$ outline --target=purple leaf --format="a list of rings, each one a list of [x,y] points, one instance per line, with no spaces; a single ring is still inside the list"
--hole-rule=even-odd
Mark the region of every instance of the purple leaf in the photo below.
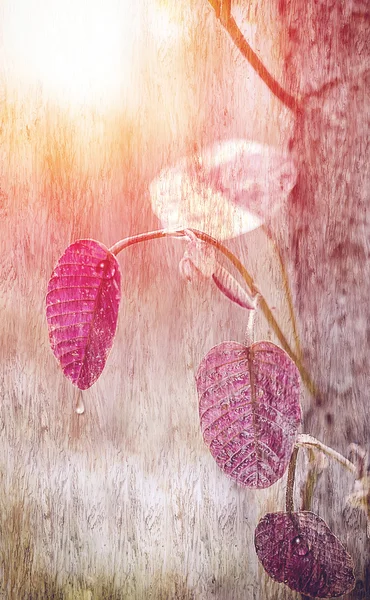
[[[102,244],[93,240],[79,240],[68,247],[58,262],[49,281],[46,302],[46,310],[51,348],[59,362],[65,375],[80,389],[87,389],[98,379],[104,368],[115,335],[120,298],[120,284],[121,278],[119,265],[114,255]]]
[[[353,560],[336,536],[331,531],[323,520],[312,512],[304,511],[295,513],[285,513],[281,512],[268,514],[261,519],[255,531],[255,545],[258,557],[267,573],[276,581],[285,583],[292,589],[301,593],[317,598],[337,597],[350,591],[355,585]]]
[[[225,473],[241,485],[252,488],[266,488],[282,477],[288,465],[295,441],[301,415],[299,400],[299,372],[294,363],[284,351],[271,342],[261,341],[248,347],[236,342],[224,342],[211,349],[203,360],[198,370],[196,378],[199,401],[199,409],[201,428],[204,440],[216,462]]]

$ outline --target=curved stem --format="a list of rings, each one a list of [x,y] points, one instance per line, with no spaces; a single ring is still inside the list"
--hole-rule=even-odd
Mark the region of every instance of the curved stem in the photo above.
[[[301,447],[310,449],[314,448],[322,452],[326,455],[332,458],[338,462],[353,474],[356,475],[357,470],[354,464],[339,453],[324,444],[312,436],[305,434],[299,434],[290,459],[288,473],[286,488],[286,512],[294,512],[294,501],[293,497],[297,458],[299,449]],[[309,482],[309,506],[303,506],[302,510],[310,510],[310,506],[313,492],[316,482],[315,480]],[[301,600],[309,600],[308,596],[301,594]]]
[[[115,256],[119,253],[126,248],[130,246],[138,243],[160,238],[165,237],[171,235],[168,230],[162,229],[164,230],[156,230],[151,232],[147,232],[142,234],[138,234],[134,236],[131,236],[119,241],[108,250]]]
[[[292,111],[297,113],[299,106],[299,99],[295,98],[285,91],[270,73],[245,39],[236,22],[230,13],[224,14],[222,10],[222,2],[219,0],[208,0],[215,11],[221,23],[231,38],[234,44],[274,95],[286,106]]]
[[[341,454],[330,447],[324,444],[313,436],[306,434],[300,434],[297,436],[296,447],[312,447],[322,452],[329,457],[333,459],[340,464],[354,475],[358,473],[355,465]]]
[[[320,451],[340,464],[354,475],[357,476],[357,470],[356,465],[346,458],[341,454],[312,436],[308,434],[298,434],[296,442],[289,463],[286,493],[286,511],[291,512],[294,510],[293,495],[297,457],[299,448],[314,448]]]
[[[315,489],[320,475],[321,475],[322,471],[317,469],[317,452],[311,446],[307,447],[308,463],[309,463],[308,468],[306,479],[301,492],[301,510],[307,511],[311,510],[312,502]],[[324,460],[327,460],[326,455]]]
[[[141,234],[126,238],[118,242],[110,248],[110,252],[115,255],[131,245],[155,239],[166,237],[187,237],[187,231],[191,231],[197,238],[213,246],[221,252],[234,266],[244,280],[254,296],[259,293],[259,306],[263,313],[269,325],[272,329],[283,348],[295,363],[300,373],[302,379],[308,390],[313,396],[317,395],[316,387],[305,368],[299,355],[293,351],[278,324],[267,303],[250,274],[238,258],[225,246],[217,240],[204,232],[192,228],[172,230],[164,229]]]

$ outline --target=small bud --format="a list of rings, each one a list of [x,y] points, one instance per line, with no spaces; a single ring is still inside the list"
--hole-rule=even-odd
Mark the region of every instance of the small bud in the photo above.
[[[201,276],[201,272],[199,270],[194,264],[189,256],[184,255],[179,264],[179,270],[181,278],[189,282],[193,282]]]
[[[218,265],[216,271],[212,276],[213,281],[221,292],[229,299],[243,308],[250,310],[255,310],[255,304],[253,298],[248,293],[225,268]]]

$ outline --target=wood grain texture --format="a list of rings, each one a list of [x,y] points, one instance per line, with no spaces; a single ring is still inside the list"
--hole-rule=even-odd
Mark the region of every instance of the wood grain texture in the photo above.
[[[368,101],[369,79],[369,14],[358,1],[337,3],[317,2],[308,4],[294,0],[280,3],[282,28],[285,32],[283,51],[288,85],[294,87],[304,97],[302,113],[297,120],[292,145],[299,161],[300,176],[292,197],[287,231],[280,229],[279,234],[290,258],[306,364],[316,380],[319,390],[315,403],[309,400],[304,407],[304,428],[345,454],[353,439],[368,450],[370,441],[368,384],[369,380],[369,305],[368,301],[369,251],[368,181],[369,177],[368,153],[370,136]],[[346,479],[340,486],[339,470],[322,478],[315,504],[323,518],[336,525],[354,558],[357,570],[357,586],[349,598],[369,598],[370,548],[366,532],[365,514],[351,511],[344,500],[352,483]]]
[[[239,488],[221,473],[203,443],[198,420],[195,372],[209,348],[228,338],[244,343],[247,313],[206,283],[190,286],[179,277],[178,266],[185,248],[179,240],[161,240],[128,249],[119,256],[122,275],[122,297],[116,339],[102,377],[84,396],[85,414],[74,413],[75,389],[65,380],[50,350],[44,308],[47,283],[57,259],[74,240],[93,237],[108,247],[124,236],[155,228],[160,225],[150,209],[149,184],[160,171],[188,152],[221,139],[243,137],[284,147],[294,124],[292,115],[278,104],[233,47],[205,1],[178,2],[172,16],[187,24],[186,34],[177,46],[149,35],[144,18],[141,37],[137,39],[130,98],[121,107],[107,112],[59,104],[36,85],[25,91],[17,80],[9,79],[5,57],[1,68],[0,129],[0,313],[0,432],[0,600],[95,599],[293,600],[299,596],[267,578],[254,553],[253,534],[262,515],[283,508],[283,488],[279,484],[259,493]],[[273,223],[283,242],[294,283],[307,362],[324,391],[333,390],[319,408],[305,397],[305,431],[318,434],[344,452],[349,441],[368,442],[366,383],[368,379],[366,330],[367,300],[366,166],[365,77],[354,84],[331,91],[322,104],[313,100],[300,123],[301,181],[298,192],[307,191],[306,201],[295,200],[297,227],[285,232],[286,215],[279,213]],[[353,555],[359,579],[358,598],[366,598],[366,536],[361,513],[353,512],[343,521],[344,487],[350,491],[352,480],[331,467],[323,477],[312,508],[325,518]],[[293,338],[277,259],[263,232],[255,231],[228,244],[248,266],[287,334]],[[234,7],[250,19],[242,28],[278,78],[289,52],[279,40],[278,16],[286,35],[299,7],[298,1],[280,18],[275,3],[262,9]],[[256,337],[275,341],[262,319],[257,317]],[[332,122],[332,103],[342,105],[344,128]],[[350,240],[361,257],[341,251]],[[324,261],[337,249],[342,258],[336,262]],[[352,315],[353,326],[343,325],[343,313]],[[368,58],[365,40],[357,53]],[[310,260],[321,273],[314,279]],[[317,198],[314,209],[307,202],[308,196]],[[310,244],[301,221],[311,230]],[[352,379],[344,390],[348,368]],[[311,124],[316,114],[314,138]]]

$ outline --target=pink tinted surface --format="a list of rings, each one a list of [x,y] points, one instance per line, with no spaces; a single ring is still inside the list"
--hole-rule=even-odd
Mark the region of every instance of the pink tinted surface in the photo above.
[[[299,401],[299,374],[295,365],[283,350],[270,342],[258,342],[248,348],[236,342],[224,342],[210,350],[200,365],[196,378],[199,397],[199,412],[203,438],[220,468],[228,475],[244,486],[254,488],[266,488],[282,477],[288,465],[301,417]]]
[[[53,352],[60,364],[65,375],[78,387],[83,390],[88,388],[98,379],[104,368],[108,354],[112,346],[116,329],[120,297],[120,272],[117,260],[104,245],[92,240],[79,240],[68,247],[58,262],[49,281],[46,302],[46,309],[50,343]]]

